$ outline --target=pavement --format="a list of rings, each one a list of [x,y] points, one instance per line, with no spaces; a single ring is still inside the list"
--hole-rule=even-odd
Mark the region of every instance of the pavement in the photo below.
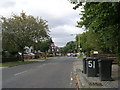
[[[87,75],[82,72],[83,70],[83,62],[81,58],[80,60],[73,63],[73,72],[77,74],[76,75],[78,82],[78,87],[80,88],[84,88],[82,89],[87,88],[85,89],[92,88],[98,88],[102,89],[105,88],[109,88],[113,90],[120,90],[120,88],[117,87],[119,87],[118,83],[119,85],[119,77],[120,79],[118,72],[120,72],[119,67],[117,64],[113,64],[112,67],[112,73],[111,78],[112,76],[113,81],[101,81],[99,77],[87,77]]]

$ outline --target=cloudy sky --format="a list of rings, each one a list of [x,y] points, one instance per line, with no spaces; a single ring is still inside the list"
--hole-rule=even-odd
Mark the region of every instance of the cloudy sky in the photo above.
[[[63,46],[65,46],[67,42],[75,40],[75,35],[78,34],[83,33],[83,30],[79,28],[75,27],[76,26],[76,22],[79,21],[80,17],[79,12],[80,14],[81,9],[74,10],[72,9],[74,5],[70,4],[71,3],[67,0],[0,0],[0,16],[10,17],[12,14],[13,13],[17,15],[19,15],[19,13],[23,11],[26,12],[27,15],[32,15],[36,17],[40,17],[48,21],[50,31],[50,35],[55,44],[56,45],[60,47]],[[72,34],[74,35],[71,35]]]

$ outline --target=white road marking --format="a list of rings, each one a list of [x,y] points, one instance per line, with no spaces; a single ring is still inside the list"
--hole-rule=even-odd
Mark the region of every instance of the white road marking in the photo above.
[[[13,74],[16,76],[24,73],[28,71],[24,71],[19,73]]]
[[[72,76],[71,78],[71,82],[73,80]]]

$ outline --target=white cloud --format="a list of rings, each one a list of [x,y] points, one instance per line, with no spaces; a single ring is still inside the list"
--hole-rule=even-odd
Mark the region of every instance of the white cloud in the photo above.
[[[80,34],[84,32],[85,31],[81,29],[71,25],[62,25],[64,26],[59,26],[55,28],[52,28],[50,34],[53,39],[53,41],[54,41],[56,45],[60,46],[64,46],[67,42],[72,41],[74,41],[77,34]]]
[[[52,38],[53,36],[53,41],[54,41],[56,45],[60,46],[64,46],[65,45],[67,41],[71,41],[75,39],[73,38],[76,36],[70,36],[70,34],[76,34],[81,33],[84,31],[79,28],[75,27],[76,23],[79,19],[80,17],[79,12],[80,14],[80,9],[76,10],[74,10],[72,9],[74,5],[70,4],[71,3],[67,0],[1,0],[0,3],[0,16],[11,16],[11,13],[17,14],[18,15],[23,10],[28,15],[32,15],[36,17],[38,16],[48,21],[48,22],[50,29],[51,33],[50,33]],[[3,6],[6,5],[8,6]]]
[[[55,33],[66,34],[64,33],[69,34],[75,34],[82,33],[84,31],[82,30],[81,29],[71,25],[62,25],[64,26],[59,26],[55,28],[53,28],[51,29],[51,33]]]

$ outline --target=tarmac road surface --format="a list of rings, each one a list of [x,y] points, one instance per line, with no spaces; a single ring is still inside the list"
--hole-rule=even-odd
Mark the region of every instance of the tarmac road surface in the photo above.
[[[61,57],[59,58],[54,59],[50,60],[47,60],[42,62],[38,62],[30,64],[16,66],[7,68],[3,68],[2,71],[2,88],[73,88],[71,77],[71,74],[73,70],[73,62],[77,61],[75,60],[78,60],[73,57]]]

